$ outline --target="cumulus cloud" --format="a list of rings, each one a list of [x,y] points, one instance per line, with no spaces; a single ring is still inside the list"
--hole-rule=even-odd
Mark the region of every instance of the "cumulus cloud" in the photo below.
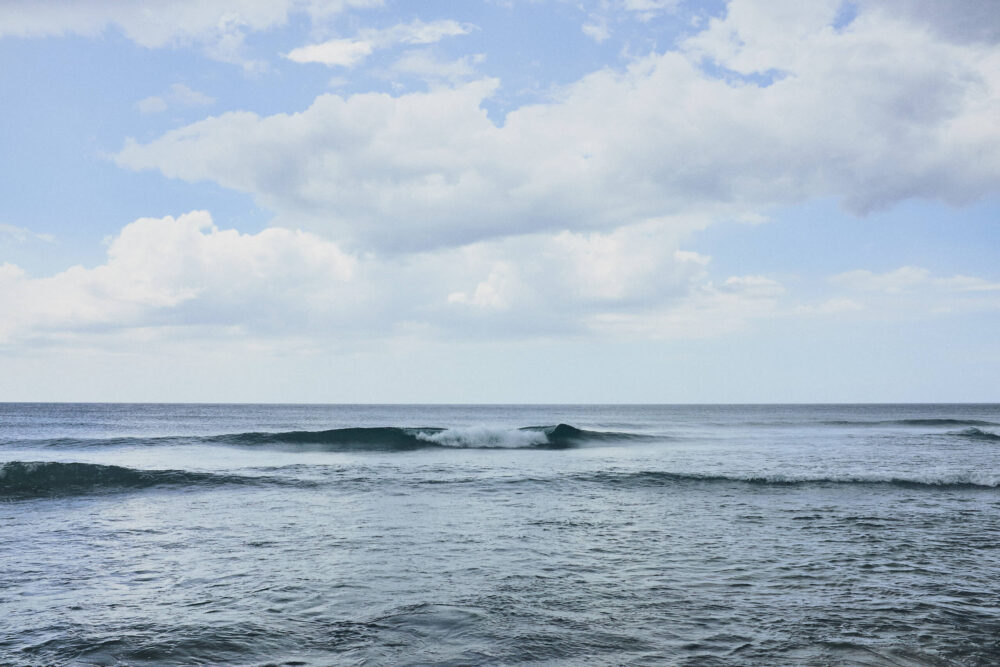
[[[361,31],[357,37],[348,39],[335,39],[294,49],[285,56],[296,63],[318,63],[328,66],[351,67],[361,62],[376,50],[388,48],[399,44],[410,45],[425,45],[437,42],[447,37],[467,34],[473,27],[451,20],[441,20],[430,22],[416,20],[409,23],[399,24],[383,30],[370,29]]]
[[[880,274],[862,270],[836,275],[829,280],[840,293],[814,303],[801,303],[782,283],[767,275],[736,275],[717,282],[709,276],[709,257],[683,248],[685,224],[665,220],[622,227],[612,232],[532,233],[399,256],[346,252],[333,242],[306,232],[273,227],[252,235],[217,228],[207,212],[197,211],[176,217],[144,218],[127,225],[109,242],[106,261],[93,268],[77,266],[51,276],[33,277],[11,263],[0,264],[0,343],[11,344],[30,340],[53,343],[89,336],[89,340],[111,342],[138,332],[142,340],[172,339],[195,331],[200,339],[237,336],[245,341],[296,340],[301,344],[355,347],[372,341],[419,337],[450,340],[576,338],[663,340],[720,336],[744,330],[761,320],[819,316],[894,317],[1000,308],[1000,284],[971,276],[938,277],[919,267],[906,267]]]
[[[388,338],[418,331],[451,339],[571,335],[633,335],[638,320],[652,336],[658,327],[648,314],[661,318],[709,295],[718,302],[710,309],[703,305],[695,309],[718,316],[725,305],[774,295],[775,284],[761,278],[733,278],[714,288],[707,280],[708,257],[680,249],[681,238],[670,224],[630,226],[610,233],[531,234],[399,257],[347,253],[332,242],[305,232],[273,228],[252,235],[217,228],[208,213],[198,211],[176,217],[140,219],[126,226],[109,243],[106,262],[92,268],[77,266],[48,277],[33,277],[12,263],[0,266],[1,341],[54,340],[93,332],[161,331],[173,337],[182,329],[233,331],[249,339],[274,336],[343,341]],[[683,335],[698,336],[705,321],[688,316]],[[679,335],[680,325],[674,322],[669,335]]]
[[[500,83],[490,78],[396,97],[383,94],[321,95],[303,112],[262,117],[248,112],[229,113],[172,131],[146,144],[129,141],[117,156],[118,164],[191,181],[208,180],[248,194],[277,214],[276,224],[298,225],[376,250],[416,250],[539,231],[603,230],[671,215],[740,216],[817,197],[833,197],[858,215],[915,196],[962,204],[1000,188],[1000,51],[980,45],[960,45],[938,39],[920,27],[877,12],[862,13],[845,29],[834,28],[838,2],[764,4],[733,0],[725,17],[714,20],[682,48],[637,59],[622,71],[602,69],[556,92],[552,100],[511,111],[497,127],[481,108]],[[702,69],[708,60],[735,76],[712,76]],[[751,78],[778,69],[781,76]]]
[[[449,292],[448,302],[502,308],[538,309],[532,316],[542,318],[546,313],[574,317],[581,312],[628,308],[676,301],[686,295],[693,283],[704,280],[708,257],[679,249],[682,237],[670,223],[625,226],[611,233],[576,233],[534,234],[475,244],[429,255],[444,259],[448,265],[462,268],[449,284],[467,283],[462,290]]]
[[[271,228],[253,236],[216,228],[206,212],[193,212],[176,218],[140,219],[126,226],[109,244],[107,262],[92,269],[77,265],[50,277],[31,278],[20,268],[7,263],[0,267],[0,306],[6,315],[0,325],[0,340],[98,328],[119,328],[171,324],[205,324],[261,327],[276,326],[284,331],[311,316],[311,308],[349,301],[350,291],[345,288],[354,277],[355,261],[330,242],[302,232]]]
[[[960,203],[1000,190],[1000,52],[986,39],[966,43],[926,27],[913,13],[887,11],[886,5],[859,2],[857,15],[844,24],[839,2],[733,2],[726,13],[672,51],[648,54],[619,69],[603,68],[494,123],[483,109],[501,82],[475,76],[475,60],[441,61],[424,49],[409,49],[394,64],[394,71],[449,83],[416,94],[321,95],[300,112],[265,116],[239,110],[191,124],[144,143],[130,139],[116,157],[118,164],[192,182],[210,181],[247,194],[275,213],[274,228],[253,235],[217,229],[205,213],[131,223],[112,241],[106,263],[36,279],[10,263],[0,267],[0,305],[6,314],[0,333],[9,340],[91,328],[233,326],[263,335],[270,331],[325,337],[390,336],[402,331],[445,332],[447,337],[580,335],[670,338],[726,334],[763,318],[843,313],[867,309],[882,295],[939,293],[939,303],[997,293],[994,283],[970,277],[939,278],[912,266],[882,275],[858,270],[831,280],[840,293],[813,305],[792,304],[783,284],[764,274],[711,280],[707,258],[684,247],[692,233],[721,219],[759,220],[769,207],[830,196],[858,214],[916,196]],[[423,45],[470,28],[461,24],[415,22],[292,51],[300,61],[349,66],[385,45]],[[670,3],[630,2],[636,12],[668,9]]]

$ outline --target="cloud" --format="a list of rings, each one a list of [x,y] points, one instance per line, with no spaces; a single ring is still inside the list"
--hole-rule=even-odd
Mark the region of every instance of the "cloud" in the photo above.
[[[485,60],[485,55],[479,54],[452,60],[443,60],[430,50],[422,49],[406,51],[391,67],[391,73],[396,75],[413,76],[432,83],[443,82],[457,83],[469,80],[477,76],[476,66]]]
[[[867,270],[856,270],[834,275],[829,280],[830,284],[847,292],[848,296],[841,296],[834,299],[848,302],[866,318],[887,321],[901,321],[979,312],[1000,311],[1000,282],[967,275],[939,276],[924,267],[904,266],[887,272],[878,273]]]
[[[0,339],[66,334],[94,328],[117,329],[156,325],[236,325],[259,330],[277,328],[283,332],[309,319],[313,308],[351,301],[346,286],[354,276],[355,261],[332,244],[309,234],[271,228],[253,236],[216,228],[206,212],[193,212],[176,218],[140,219],[128,225],[109,243],[107,262],[91,270],[78,265],[50,277],[32,278],[16,266],[5,264],[0,268],[0,304],[5,315],[0,328]]]
[[[106,261],[93,268],[75,266],[49,277],[32,277],[15,264],[0,264],[0,344],[31,342],[53,344],[85,340],[96,346],[115,346],[123,337],[151,342],[188,337],[238,339],[247,343],[288,340],[304,348],[358,349],[374,341],[575,339],[626,340],[704,339],[744,331],[761,321],[836,316],[898,319],[1000,308],[1000,284],[969,276],[934,277],[928,270],[908,266],[882,274],[856,270],[830,278],[831,285],[852,294],[835,294],[815,303],[802,303],[778,280],[766,275],[738,275],[712,281],[708,256],[683,249],[684,229],[698,226],[698,221],[658,221],[622,227],[612,232],[532,233],[400,256],[345,252],[338,244],[306,232],[273,227],[252,235],[217,228],[207,212],[197,211],[176,217],[143,218],[126,225],[108,244]]]
[[[995,44],[1000,41],[1000,15],[995,0],[952,0],[946,3],[935,0],[860,0],[859,2],[864,8],[906,18],[910,22],[917,24],[943,38],[958,42],[978,41]]]
[[[925,294],[932,291],[956,293],[969,292],[1000,292],[1000,284],[971,276],[957,275],[950,277],[934,277],[928,269],[912,266],[904,266],[889,272],[877,273],[866,270],[856,270],[839,274],[831,277],[831,283],[861,292],[879,292],[887,294],[899,294],[918,291]]]
[[[533,316],[540,319],[546,313],[576,316],[582,312],[627,308],[672,302],[686,294],[691,284],[704,279],[708,258],[697,253],[678,249],[682,236],[676,230],[677,224],[660,222],[621,228],[610,233],[578,233],[534,234],[489,242],[482,242],[429,255],[447,259],[445,264],[463,268],[449,284],[467,281],[470,285],[462,290],[449,292],[448,302],[506,308],[537,309]]]
[[[611,34],[606,22],[600,21],[596,22],[588,23],[582,26],[583,33],[598,43],[602,43],[608,39],[609,39]]]
[[[835,29],[837,3],[755,3],[733,0],[725,18],[713,20],[678,51],[650,54],[620,71],[605,68],[554,92],[550,101],[514,109],[497,127],[481,108],[500,84],[491,78],[395,97],[383,94],[322,95],[300,113],[262,117],[246,112],[229,113],[174,130],[144,145],[130,140],[116,157],[120,165],[134,169],[155,169],[172,178],[206,180],[246,193],[276,213],[275,224],[307,228],[357,246],[384,251],[413,251],[535,232],[606,230],[666,216],[736,218],[819,197],[835,198],[860,215],[913,197],[963,204],[1000,188],[1000,51],[980,45],[963,46],[940,40],[920,27],[877,12],[860,13],[846,30]]]
[[[40,240],[49,243],[53,242],[56,238],[52,235],[47,233],[37,233],[25,228],[5,223],[0,223],[0,242],[5,238],[14,240],[19,243],[23,243],[32,240]]]
[[[744,330],[756,320],[787,316],[780,309],[780,298],[786,290],[780,283],[766,276],[732,276],[719,285],[710,283],[700,286],[689,296],[671,307],[650,308],[644,311],[619,313],[603,313],[591,317],[590,326],[595,331],[621,338],[661,340],[674,339],[702,339],[727,335]]]
[[[142,218],[127,225],[108,244],[106,261],[94,268],[76,266],[51,276],[34,278],[13,264],[0,265],[0,308],[6,314],[0,326],[0,343],[32,340],[52,343],[87,335],[93,340],[116,340],[119,334],[142,330],[144,337],[176,337],[181,330],[254,339],[287,338],[354,346],[364,341],[419,334],[429,338],[488,340],[562,335],[617,336],[616,317],[629,324],[621,332],[632,336],[635,318],[647,312],[665,313],[684,306],[691,297],[701,299],[706,285],[708,257],[680,249],[674,224],[629,226],[607,234],[533,234],[400,257],[347,253],[335,244],[309,233],[274,227],[252,235],[217,228],[208,213],[197,211],[176,217]],[[711,292],[721,295],[771,293],[755,278],[733,278]],[[699,336],[695,321],[690,321],[685,335]]]
[[[297,63],[317,63],[329,66],[351,67],[361,62],[376,50],[388,48],[399,44],[410,45],[425,45],[437,42],[447,37],[467,34],[473,27],[451,20],[441,20],[430,22],[416,20],[409,23],[400,24],[381,30],[368,29],[360,31],[357,37],[350,39],[334,39],[322,43],[309,45],[292,50],[285,57]]]
[[[643,12],[670,9],[675,8],[678,4],[680,0],[622,0],[621,4],[626,10]]]
[[[612,36],[609,22],[615,22],[620,24],[623,20],[637,20],[645,24],[664,13],[673,13],[677,11],[681,0],[617,0],[613,2],[605,0],[599,2],[581,3],[577,6],[582,10],[589,7],[588,20],[581,27],[583,33],[600,45]]]
[[[473,28],[473,26],[452,20],[441,20],[430,22],[416,20],[407,24],[398,24],[385,30],[371,31],[362,31],[364,36],[377,44],[384,45],[400,44],[423,45],[435,43],[447,37],[464,35],[469,33]]]
[[[162,112],[172,107],[193,108],[209,106],[215,103],[215,98],[194,90],[183,84],[174,83],[166,94],[159,96],[153,96],[145,98],[136,103],[136,107],[140,112],[145,114]]]
[[[627,11],[635,13],[643,21],[649,21],[657,15],[663,12],[676,10],[680,0],[621,0],[621,7]]]
[[[95,36],[112,27],[119,29],[130,41],[147,48],[198,46],[213,59],[241,64],[250,69],[260,66],[243,55],[243,42],[247,34],[263,31],[286,24],[291,15],[303,14],[316,21],[350,8],[364,8],[382,5],[382,0],[164,0],[156,3],[124,2],[117,0],[39,0],[31,2],[0,2],[0,36],[36,37],[52,35],[75,34]]]
[[[318,44],[310,45],[295,49],[286,55],[288,59],[298,63],[318,63],[330,66],[337,66],[350,67],[364,59],[373,52],[373,46],[369,42],[346,39],[337,39]]]
[[[168,109],[168,104],[164,98],[159,96],[149,96],[151,97],[144,98],[136,103],[136,107],[142,114],[162,113]]]

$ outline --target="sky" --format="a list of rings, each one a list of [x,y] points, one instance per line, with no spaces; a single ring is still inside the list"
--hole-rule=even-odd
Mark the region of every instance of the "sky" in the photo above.
[[[462,2],[383,0],[0,0],[0,401],[469,403],[1000,402],[1000,17],[994,0],[709,0],[469,0]]]

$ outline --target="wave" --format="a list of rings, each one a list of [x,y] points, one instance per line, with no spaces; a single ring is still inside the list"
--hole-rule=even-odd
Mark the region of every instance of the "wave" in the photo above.
[[[842,426],[902,426],[925,427],[948,426],[967,426],[971,427],[984,426],[998,426],[1000,423],[988,421],[971,419],[937,418],[913,418],[911,419],[881,420],[875,421],[841,420],[832,420],[820,422],[825,425]]]
[[[653,486],[664,486],[687,483],[720,483],[788,487],[814,485],[833,485],[894,486],[935,489],[950,488],[963,489],[1000,488],[1000,474],[976,473],[904,477],[889,475],[821,475],[817,476],[772,474],[722,475],[652,471],[624,473],[605,472],[582,475],[576,478],[581,481],[620,485],[628,487]]]
[[[213,436],[202,439],[207,442],[243,446],[285,446],[302,447],[327,451],[373,451],[394,452],[433,448],[485,449],[566,449],[593,443],[632,440],[646,437],[639,434],[591,431],[561,423],[554,426],[532,426],[515,429],[480,426],[460,428],[423,427],[419,428],[389,427],[356,427],[318,431],[258,432]]]
[[[61,438],[38,440],[12,441],[5,444],[17,447],[40,447],[62,449],[84,449],[190,445],[196,443],[214,445],[303,449],[336,452],[398,452],[436,448],[487,449],[566,449],[591,444],[665,438],[643,434],[587,430],[562,423],[552,426],[534,426],[511,428],[479,426],[452,428],[430,427],[355,427],[313,431],[253,432],[198,436],[119,437],[103,439],[83,439]]]
[[[163,444],[172,444],[184,442],[182,438],[173,436],[159,437],[135,437],[121,436],[112,438],[71,438],[67,437],[32,440],[16,440],[3,443],[17,447],[42,447],[54,449],[78,449],[126,447],[143,446]]]
[[[948,434],[973,439],[989,441],[1000,442],[1000,434],[982,430],[978,428],[972,427],[958,431],[950,432]]]
[[[240,476],[177,470],[141,470],[118,466],[73,462],[31,462],[14,461],[0,464],[0,498],[30,498],[150,488],[161,486],[214,486],[230,484],[257,484],[275,480],[269,478]]]

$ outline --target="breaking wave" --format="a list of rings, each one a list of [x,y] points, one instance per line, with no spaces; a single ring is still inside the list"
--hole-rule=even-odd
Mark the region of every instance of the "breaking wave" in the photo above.
[[[139,470],[120,466],[73,462],[31,462],[14,461],[0,464],[0,498],[29,498],[148,488],[159,486],[191,486],[200,485],[215,486],[229,484],[255,484],[265,482],[268,478],[259,478],[177,470]]]
[[[451,428],[429,427],[353,427],[313,431],[253,432],[198,436],[119,437],[103,439],[83,439],[61,438],[27,441],[12,441],[4,444],[16,446],[39,446],[58,449],[90,449],[187,445],[198,443],[213,445],[314,450],[336,452],[398,452],[435,448],[485,449],[566,449],[591,444],[665,438],[643,434],[586,430],[562,423],[552,426],[532,426],[517,428],[478,426]]]
[[[204,440],[216,443],[245,446],[300,446],[327,451],[380,451],[389,452],[436,448],[486,449],[566,449],[591,443],[630,440],[647,437],[635,434],[583,430],[567,424],[559,424],[554,426],[535,426],[516,429],[497,428],[481,426],[449,429],[432,427],[414,428],[390,427],[361,427],[314,431],[298,431],[275,433],[245,433],[211,437]]]

